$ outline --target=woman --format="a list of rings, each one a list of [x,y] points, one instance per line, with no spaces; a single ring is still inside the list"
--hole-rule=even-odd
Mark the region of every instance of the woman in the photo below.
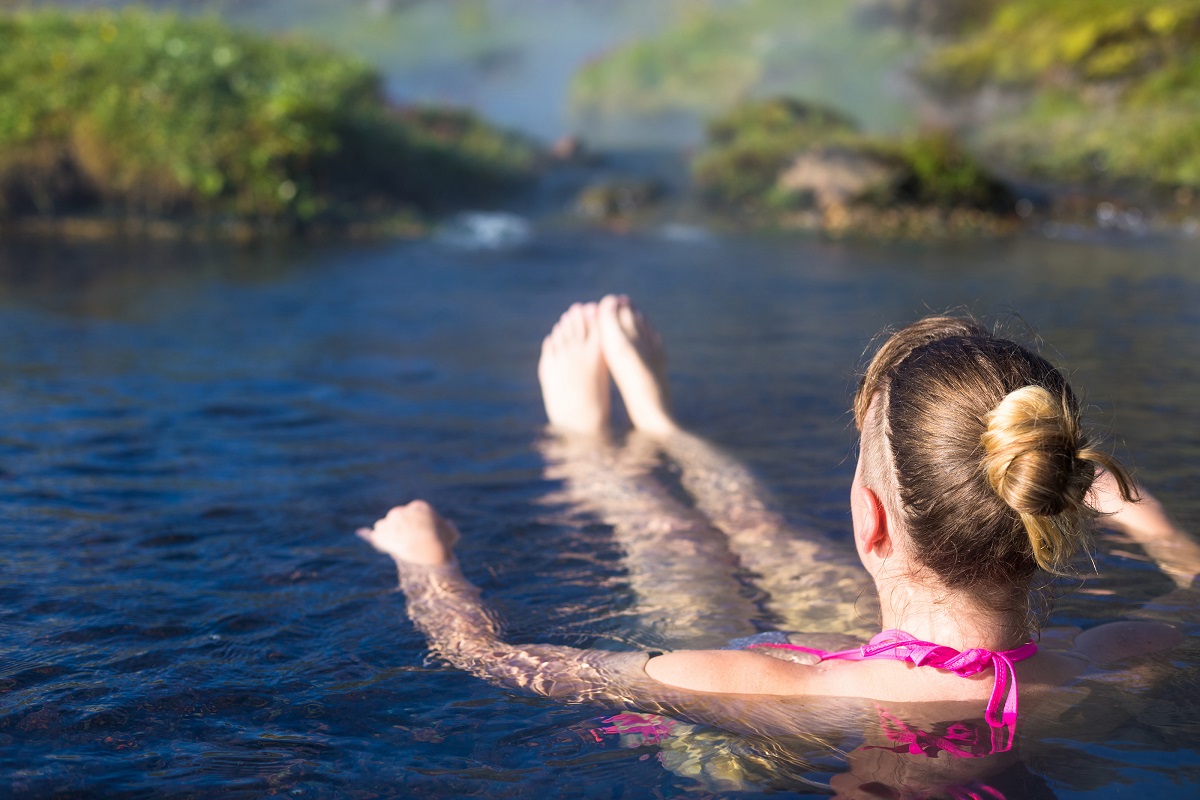
[[[930,317],[894,333],[873,356],[854,401],[861,447],[850,499],[855,549],[879,599],[879,622],[869,644],[846,648],[845,634],[862,633],[837,615],[852,605],[861,583],[828,540],[788,529],[741,466],[678,427],[670,412],[660,337],[625,297],[608,296],[598,303],[571,306],[544,342],[538,372],[549,421],[559,435],[551,459],[577,500],[612,524],[629,555],[631,580],[641,595],[668,598],[647,616],[661,628],[741,634],[748,616],[728,578],[737,564],[757,574],[783,619],[801,629],[824,627],[842,636],[753,636],[737,649],[690,649],[664,653],[612,653],[546,645],[514,646],[505,643],[452,557],[457,531],[422,500],[397,508],[360,535],[396,560],[410,615],[438,653],[460,668],[541,694],[573,700],[605,700],[766,736],[843,731],[874,717],[883,743],[858,750],[860,764],[899,750],[971,758],[1012,752],[1018,714],[1047,722],[1077,699],[1069,689],[1080,675],[1175,646],[1182,636],[1168,625],[1130,620],[1043,637],[1039,648],[1039,577],[1063,574],[1086,545],[1088,526],[1098,516],[1135,539],[1181,587],[1189,587],[1200,572],[1200,548],[1173,525],[1156,502],[1143,492],[1140,501],[1123,467],[1088,440],[1077,402],[1063,376],[1042,358],[964,318]],[[684,506],[640,475],[636,450],[649,442],[677,460],[696,507]],[[615,381],[638,436],[624,452],[609,443],[609,376]]]

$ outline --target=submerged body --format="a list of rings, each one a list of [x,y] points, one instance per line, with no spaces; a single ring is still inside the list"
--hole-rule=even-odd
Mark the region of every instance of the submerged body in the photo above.
[[[960,557],[954,540],[948,561],[924,536],[919,506],[937,521],[937,502],[952,491],[916,484],[934,499],[916,497],[893,448],[906,437],[903,399],[905,359],[957,336],[999,363],[1011,357],[1007,344],[951,319],[935,336],[922,329],[907,353],[885,343],[864,381],[855,409],[864,444],[850,495],[857,561],[819,534],[791,529],[743,467],[678,427],[670,416],[662,340],[626,298],[571,307],[544,342],[539,371],[547,413],[559,437],[547,447],[551,466],[578,505],[608,521],[627,552],[631,584],[658,612],[651,621],[669,642],[673,630],[711,629],[743,634],[751,616],[731,576],[738,567],[752,571],[786,626],[807,631],[825,627],[842,636],[814,635],[741,650],[688,649],[660,654],[604,652],[546,645],[509,645],[452,558],[456,529],[421,500],[393,510],[362,536],[396,559],[410,615],[436,651],[458,667],[515,687],[566,700],[591,700],[691,719],[757,737],[807,736],[844,748],[866,735],[874,743],[855,750],[850,765],[880,770],[880,760],[908,753],[1010,757],[1016,723],[1048,726],[1089,691],[1080,683],[1095,674],[1123,675],[1130,660],[1177,645],[1180,635],[1167,625],[1131,620],[1079,631],[1037,633],[1028,583],[1037,567],[1060,568],[1086,515],[1098,512],[1144,547],[1181,586],[1190,586],[1200,568],[1200,548],[1178,530],[1148,495],[1136,504],[1121,468],[1076,434],[1059,497],[1035,502],[1054,507],[1003,511],[1021,480],[1040,490],[1045,479],[1030,479],[1024,454],[986,470],[999,511],[984,521],[998,529],[1011,554],[999,553],[998,566]],[[968,423],[983,430],[961,436],[968,452],[993,433],[1001,456],[1014,428],[1028,437],[1046,426],[1045,403],[1028,413],[1024,374],[1013,389],[1001,384]],[[820,655],[868,638],[861,626],[832,618],[873,583],[879,598],[880,647],[902,659]],[[677,463],[696,507],[685,506],[647,479],[646,453],[663,452]],[[1076,424],[1069,388],[1037,358],[1021,350],[1019,370],[1032,374],[1040,393],[1061,392],[1067,429]],[[610,440],[609,378],[614,379],[636,430],[623,449]],[[973,772],[948,777],[943,765],[934,784],[945,786]],[[992,406],[1011,412],[993,425]],[[914,787],[927,778],[896,779]],[[856,786],[834,786],[854,797]]]

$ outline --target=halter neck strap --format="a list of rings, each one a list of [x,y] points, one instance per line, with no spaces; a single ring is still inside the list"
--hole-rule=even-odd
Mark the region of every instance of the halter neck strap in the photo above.
[[[837,660],[856,661],[886,659],[909,662],[917,666],[928,666],[950,671],[962,677],[970,677],[990,667],[994,668],[995,676],[993,688],[984,715],[988,725],[994,728],[1005,727],[1014,735],[1018,711],[1018,688],[1014,664],[1032,657],[1038,650],[1036,643],[1030,642],[1010,650],[994,651],[983,648],[972,648],[962,651],[920,640],[904,631],[889,629],[876,635],[866,644],[854,649],[832,652],[788,644],[763,643],[750,646],[802,652],[817,656],[820,661]]]

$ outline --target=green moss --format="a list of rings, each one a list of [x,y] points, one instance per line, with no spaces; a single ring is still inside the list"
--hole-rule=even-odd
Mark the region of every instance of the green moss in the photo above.
[[[858,126],[850,117],[831,107],[787,97],[775,97],[759,101],[744,103],[711,120],[707,126],[707,135],[710,142],[720,145],[750,138],[780,137],[787,139],[819,138],[834,132],[856,130]]]
[[[1067,75],[1079,80],[1109,80],[1150,74],[1180,58],[1186,58],[1200,39],[1200,0],[1007,0],[985,26],[942,48],[925,63],[921,74],[932,83],[950,89],[971,90],[987,83],[1017,87],[1061,82]]]
[[[978,160],[964,149],[959,142],[947,134],[932,132],[907,139],[894,146],[896,155],[905,165],[911,176],[907,185],[901,187],[901,194],[918,205],[946,208],[965,208],[978,209],[1004,214],[1012,210],[1014,199],[1005,186],[987,171]]]
[[[1019,174],[1059,181],[1200,187],[1200,0],[1007,0],[983,27],[936,51],[920,70],[927,82],[950,92],[973,92],[988,84],[1027,95],[1027,107],[1016,115],[989,123],[978,135],[981,152]]]
[[[236,31],[212,19],[185,19],[136,10],[76,14],[48,11],[0,16],[0,167],[0,213],[85,211],[163,215],[192,215],[302,221],[412,206],[432,210],[523,175],[533,163],[530,148],[464,113],[397,111],[385,104],[378,75],[364,63],[299,40],[273,40]]]

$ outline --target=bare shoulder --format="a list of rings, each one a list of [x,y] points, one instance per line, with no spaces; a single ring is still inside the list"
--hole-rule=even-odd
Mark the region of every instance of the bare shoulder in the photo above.
[[[1108,623],[1086,630],[1076,636],[1071,650],[1097,664],[1115,663],[1127,658],[1148,655],[1175,647],[1183,641],[1185,635],[1173,626],[1160,622],[1127,620]]]
[[[721,651],[679,651],[655,657],[646,662],[645,669],[648,676],[660,683],[673,687],[692,691],[745,694],[790,695],[803,693],[805,673],[809,671],[808,667],[749,651]]]

